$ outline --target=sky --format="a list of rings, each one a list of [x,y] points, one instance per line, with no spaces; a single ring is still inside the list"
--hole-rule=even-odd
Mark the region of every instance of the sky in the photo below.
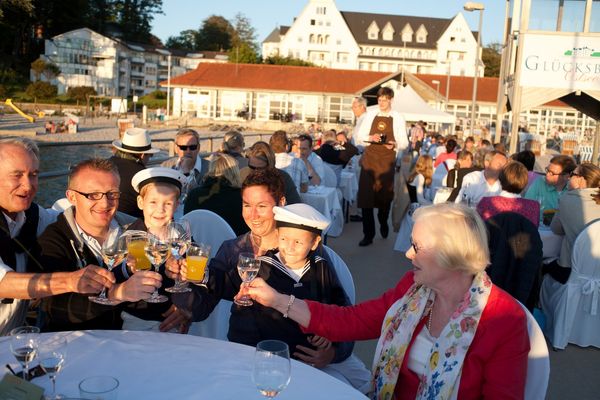
[[[308,0],[222,0],[214,2],[203,0],[163,0],[163,11],[165,15],[156,15],[153,24],[152,33],[160,38],[164,43],[169,37],[178,35],[181,31],[189,29],[199,29],[203,20],[212,15],[220,15],[230,20],[239,12],[246,16],[256,30],[258,42],[262,42],[274,28],[280,25],[291,25],[294,17],[298,16],[304,7],[308,4]],[[363,0],[336,0],[338,10],[400,15],[408,15],[444,18],[451,18],[459,12],[463,13],[472,30],[478,30],[479,12],[469,12],[463,11],[464,0],[377,0],[368,2]],[[504,16],[504,1],[496,0],[480,1],[486,7],[483,17],[483,31],[482,40],[484,45],[501,41]]]

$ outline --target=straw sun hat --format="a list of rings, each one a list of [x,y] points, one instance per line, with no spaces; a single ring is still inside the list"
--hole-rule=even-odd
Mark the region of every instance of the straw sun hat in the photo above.
[[[151,140],[147,130],[140,128],[128,128],[124,134],[122,140],[115,140],[111,143],[114,147],[123,152],[141,154],[139,153],[148,154],[154,154],[159,152],[160,150],[151,146]]]

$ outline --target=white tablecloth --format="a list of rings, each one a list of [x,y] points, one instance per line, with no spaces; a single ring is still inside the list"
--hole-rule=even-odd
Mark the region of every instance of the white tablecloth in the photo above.
[[[253,366],[254,348],[234,343],[187,335],[128,331],[74,331],[41,335],[66,335],[68,343],[66,365],[57,377],[57,392],[70,397],[79,397],[78,384],[83,378],[99,375],[115,376],[120,382],[118,398],[122,400],[137,399],[262,399],[251,378]],[[289,386],[276,398],[301,400],[310,399],[367,399],[360,392],[330,376],[305,364],[292,360],[291,379]],[[9,350],[9,338],[0,338],[0,362],[6,373],[5,363],[10,363],[15,367],[16,362]],[[51,392],[51,384],[47,375],[34,379],[34,383],[46,389],[46,394]]]
[[[337,188],[321,186],[310,186],[307,193],[300,193],[300,195],[302,202],[311,206],[320,212],[331,221],[332,221],[328,229],[325,233],[330,236],[337,237],[342,234],[344,224],[343,213],[341,206],[341,202],[338,195]]]
[[[339,186],[342,192],[343,197],[347,202],[352,203],[356,200],[358,189],[358,179],[354,171],[350,170],[343,170],[341,174],[340,184]]]
[[[559,257],[560,252],[562,244],[563,236],[554,234],[549,227],[542,225],[538,229],[543,246],[543,255],[544,263],[548,263]]]

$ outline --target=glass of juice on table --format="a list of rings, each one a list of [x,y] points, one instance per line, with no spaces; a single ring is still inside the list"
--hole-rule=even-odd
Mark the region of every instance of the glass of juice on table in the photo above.
[[[208,275],[206,272],[206,267],[210,254],[210,246],[202,243],[191,243],[187,250],[186,256],[187,270],[187,280],[195,284],[205,286],[208,280]]]
[[[127,236],[127,247],[129,256],[135,259],[135,270],[148,270],[151,268],[151,264],[145,253],[145,249],[147,238],[147,233],[142,231],[130,231],[125,233]]]

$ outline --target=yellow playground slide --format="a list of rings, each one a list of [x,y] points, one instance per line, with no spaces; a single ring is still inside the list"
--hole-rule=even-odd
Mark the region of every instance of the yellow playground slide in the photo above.
[[[12,103],[12,99],[8,98],[10,99],[6,99],[5,103],[13,109],[20,115],[31,123],[32,123],[35,121],[34,117],[30,116],[26,114],[20,109]]]

